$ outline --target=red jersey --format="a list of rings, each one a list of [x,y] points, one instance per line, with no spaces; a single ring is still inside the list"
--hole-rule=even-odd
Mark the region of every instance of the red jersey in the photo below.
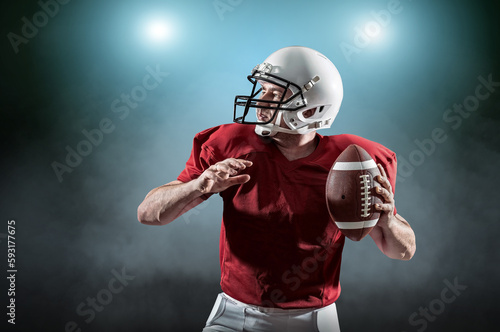
[[[195,135],[192,153],[178,179],[184,183],[196,178],[211,165],[230,157],[251,160],[254,164],[243,171],[251,176],[250,181],[242,185],[233,186],[220,193],[224,203],[220,242],[221,289],[230,296],[244,303],[267,307],[294,308],[323,307],[336,301],[340,294],[339,280],[342,250],[345,238],[331,220],[326,206],[325,191],[326,180],[331,167],[338,156],[349,144],[356,144],[364,148],[376,162],[383,164],[394,191],[396,175],[396,158],[393,152],[379,144],[354,135],[317,136],[318,144],[314,152],[307,157],[292,161],[287,160],[270,138],[259,137],[254,131],[254,126],[237,124],[227,124],[205,130]]]

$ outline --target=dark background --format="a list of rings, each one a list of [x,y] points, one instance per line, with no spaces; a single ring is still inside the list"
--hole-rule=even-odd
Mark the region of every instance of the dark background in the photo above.
[[[1,12],[1,124],[2,144],[0,221],[1,307],[7,312],[7,220],[16,220],[16,326],[8,325],[5,313],[0,325],[18,331],[64,331],[68,322],[75,322],[82,331],[201,331],[219,290],[218,240],[222,201],[217,196],[166,227],[148,227],[137,222],[135,209],[149,190],[176,178],[188,157],[195,132],[231,120],[234,95],[248,93],[247,73],[276,49],[291,45],[305,45],[326,54],[336,65],[343,78],[345,92],[342,108],[333,126],[321,134],[353,133],[381,143],[398,153],[399,177],[396,192],[397,211],[410,222],[417,236],[417,253],[410,262],[392,261],[379,252],[371,239],[345,244],[341,277],[342,293],[337,303],[342,331],[488,331],[496,328],[498,281],[499,180],[496,172],[500,159],[500,86],[461,120],[444,121],[447,110],[474,95],[480,77],[500,82],[499,1],[404,1],[377,38],[347,57],[341,45],[355,45],[356,28],[374,20],[371,11],[387,10],[388,1],[232,1],[220,17],[211,0],[181,1],[71,1],[63,5],[16,51],[7,34],[21,35],[25,17],[30,21],[42,9],[37,1],[2,2]],[[75,149],[85,139],[82,130],[92,131],[107,117],[114,127],[78,165],[58,179],[52,163],[65,163],[68,147]],[[141,84],[149,66],[170,74],[126,115],[112,110],[113,101]],[[170,37],[161,42],[148,39],[143,27],[152,17],[161,17],[171,25]],[[78,315],[78,305],[99,294],[110,302],[88,322],[89,315]],[[132,280],[110,299],[105,297],[110,281],[123,270]],[[448,304],[440,300],[448,281],[467,286]],[[447,137],[442,143],[429,143],[434,129],[441,128]],[[420,316],[411,320],[412,314],[430,305],[435,314],[426,319]],[[417,142],[428,142],[424,153]]]

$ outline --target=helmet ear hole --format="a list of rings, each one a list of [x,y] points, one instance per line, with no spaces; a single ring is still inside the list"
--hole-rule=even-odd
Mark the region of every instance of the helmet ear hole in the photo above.
[[[309,109],[303,112],[302,111],[302,116],[307,119],[308,118],[313,117],[316,112],[316,108],[312,108],[314,109]]]

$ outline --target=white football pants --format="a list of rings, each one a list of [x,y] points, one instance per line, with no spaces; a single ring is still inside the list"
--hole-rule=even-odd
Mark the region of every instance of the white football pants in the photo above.
[[[317,309],[305,308],[307,309],[289,309],[269,308],[246,304],[234,299],[222,292],[218,295],[214,306],[209,316],[205,327],[202,332],[310,332],[340,332],[338,318],[335,303],[325,307]]]

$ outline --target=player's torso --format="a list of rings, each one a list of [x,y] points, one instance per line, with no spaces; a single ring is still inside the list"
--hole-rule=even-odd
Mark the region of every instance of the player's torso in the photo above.
[[[321,306],[324,299],[333,299],[338,293],[324,295],[324,284],[338,285],[338,269],[344,239],[338,229],[330,220],[325,201],[325,185],[330,167],[339,153],[327,138],[318,136],[320,141],[315,151],[305,158],[289,161],[284,157],[272,141],[253,137],[254,133],[250,135],[232,137],[231,142],[224,146],[225,152],[223,157],[220,149],[214,152],[218,159],[231,157],[251,160],[254,164],[244,171],[252,177],[250,181],[240,186],[231,187],[221,193],[224,203],[224,209],[221,244],[222,289],[241,301],[258,305],[288,307]]]
[[[257,241],[260,245],[257,250],[269,254],[269,249],[284,248],[299,248],[317,243],[317,238],[332,234],[337,230],[329,221],[329,217],[325,202],[325,185],[330,167],[334,160],[327,160],[328,158],[319,158],[325,148],[321,141],[315,152],[308,157],[293,161],[288,161],[271,141],[265,150],[249,153],[239,157],[253,161],[253,165],[244,171],[251,176],[250,181],[240,186],[231,187],[220,195],[224,198],[224,218],[226,230],[234,237],[238,237],[237,242],[252,242]]]
[[[339,281],[341,254],[345,238],[330,219],[326,205],[325,184],[331,166],[342,151],[351,143],[362,145],[372,154],[378,154],[378,147],[369,141],[353,135],[321,136],[315,151],[307,157],[289,162],[270,139],[263,139],[254,134],[252,126],[226,125],[206,132],[211,138],[204,147],[211,157],[210,164],[229,158],[241,158],[251,160],[254,164],[244,171],[252,177],[250,181],[242,185],[230,187],[220,194],[224,201],[224,207],[220,246],[221,272],[221,286],[230,296],[247,303],[266,306],[277,306],[282,308],[319,307],[335,302],[340,293]]]

